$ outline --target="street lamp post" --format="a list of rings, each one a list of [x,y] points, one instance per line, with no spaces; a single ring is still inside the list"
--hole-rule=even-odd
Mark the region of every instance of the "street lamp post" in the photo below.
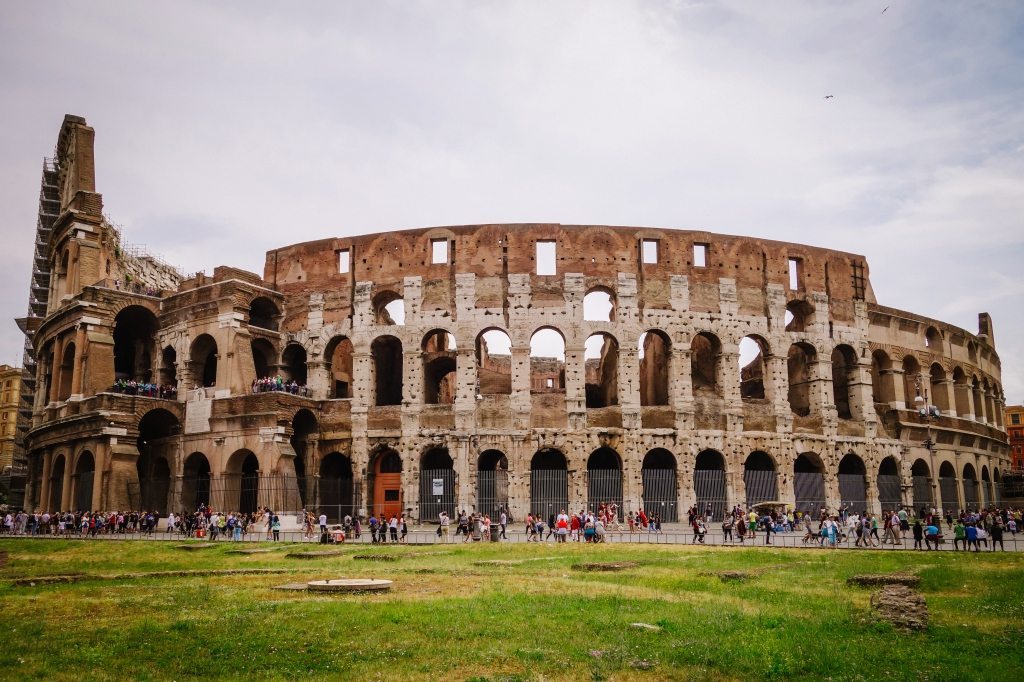
[[[914,401],[918,414],[926,422],[926,439],[922,444],[929,453],[929,464],[930,472],[935,472],[935,446],[932,436],[931,428],[934,421],[940,414],[938,408],[930,403],[928,388],[922,387],[920,376],[915,378],[915,387],[916,395]],[[934,483],[933,485],[932,505],[934,509]],[[942,500],[944,506],[948,501]]]

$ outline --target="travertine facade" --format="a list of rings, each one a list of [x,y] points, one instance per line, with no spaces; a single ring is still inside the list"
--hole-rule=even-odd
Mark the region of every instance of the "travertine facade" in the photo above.
[[[110,284],[119,271],[92,182],[92,130],[79,120],[66,121],[58,160],[63,207],[51,240],[53,290],[47,315],[31,324],[39,369],[33,427],[28,438],[31,467],[29,501],[40,508],[149,506],[164,512],[206,501],[231,509],[267,504],[281,510],[324,507],[331,515],[393,509],[432,519],[440,508],[510,509],[514,517],[614,500],[626,510],[644,507],[672,520],[692,503],[715,508],[775,499],[806,509],[844,505],[871,509],[923,503],[952,508],[992,503],[1008,459],[999,365],[989,316],[979,315],[979,334],[876,303],[864,257],[807,246],[693,231],[551,224],[454,226],[321,240],[269,251],[262,276],[226,267],[176,283],[155,281],[151,291],[127,291]],[[124,396],[107,390],[117,378],[178,386],[177,399]],[[252,394],[254,380],[277,374],[305,389]]]

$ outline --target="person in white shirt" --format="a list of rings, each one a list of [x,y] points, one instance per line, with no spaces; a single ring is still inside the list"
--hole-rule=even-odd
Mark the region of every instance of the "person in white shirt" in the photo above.
[[[319,521],[320,531],[321,535],[327,532],[328,519],[325,513],[321,513],[319,517]]]

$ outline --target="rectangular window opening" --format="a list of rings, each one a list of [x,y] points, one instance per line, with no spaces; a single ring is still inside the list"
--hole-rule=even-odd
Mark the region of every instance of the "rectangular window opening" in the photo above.
[[[448,264],[448,239],[431,239],[431,264]]]
[[[795,258],[789,258],[788,265],[789,289],[795,291],[799,289],[801,274],[802,276],[802,263],[801,259]]]
[[[536,241],[536,275],[556,275],[556,242],[552,240],[550,241]]]
[[[339,274],[347,274],[350,270],[350,252],[348,249],[338,250],[338,270]]]
[[[645,264],[658,264],[658,240],[648,239],[644,239],[642,242],[642,262]]]
[[[552,378],[547,378],[546,381],[546,387],[550,389],[554,387],[554,383]]]
[[[693,244],[693,265],[696,267],[706,267],[708,258],[709,248],[709,244]]]

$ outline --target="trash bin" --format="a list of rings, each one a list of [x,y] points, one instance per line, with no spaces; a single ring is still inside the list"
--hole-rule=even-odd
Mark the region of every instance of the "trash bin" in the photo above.
[[[499,542],[500,525],[496,523],[490,523],[490,542]]]

